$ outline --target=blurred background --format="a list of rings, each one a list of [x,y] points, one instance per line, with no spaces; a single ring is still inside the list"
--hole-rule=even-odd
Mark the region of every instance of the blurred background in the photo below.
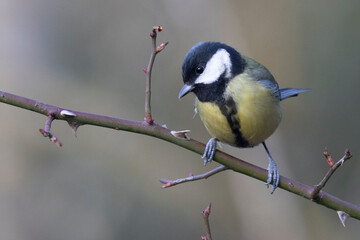
[[[309,185],[317,185],[329,168],[322,154],[326,146],[335,160],[342,158],[345,148],[351,148],[354,157],[332,177],[324,190],[354,204],[360,204],[359,175],[360,169],[359,156],[360,86],[360,2],[356,0],[275,1],[155,0],[144,1],[88,0],[57,1],[53,0],[0,0],[0,88],[5,91],[71,109],[135,120],[143,120],[145,79],[142,68],[147,65],[151,47],[150,33],[153,25],[163,25],[164,31],[159,34],[158,43],[169,41],[167,48],[158,56],[154,67],[152,87],[152,108],[155,121],[176,130],[191,129],[191,137],[207,142],[209,137],[198,116],[193,118],[193,96],[187,96],[179,102],[177,95],[182,86],[181,65],[184,55],[196,42],[211,40],[224,42],[264,64],[273,74],[281,87],[312,88],[311,92],[283,102],[284,113],[282,123],[276,132],[268,141],[268,145],[278,165],[281,174]],[[61,149],[40,135],[38,129],[44,127],[46,118],[41,115],[0,103],[0,238],[12,240],[69,239],[197,239],[206,232],[200,212],[211,202],[213,207],[210,219],[214,239],[356,239],[360,234],[359,221],[349,218],[344,229],[335,212],[278,188],[273,196],[263,183],[231,171],[220,173],[206,180],[181,185],[164,190],[158,180],[162,178],[174,179],[205,172],[215,167],[218,163],[211,163],[204,168],[200,156],[160,140],[136,134],[89,126],[79,127],[76,139],[66,122],[54,121],[51,131],[64,143]],[[222,150],[265,168],[268,162],[266,154],[262,147],[240,149],[224,146]]]

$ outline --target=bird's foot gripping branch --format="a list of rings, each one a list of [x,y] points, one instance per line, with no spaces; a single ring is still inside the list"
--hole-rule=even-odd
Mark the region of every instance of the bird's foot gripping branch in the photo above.
[[[75,134],[78,127],[84,125],[90,125],[132,132],[151,136],[172,143],[201,155],[204,154],[205,144],[189,137],[189,131],[173,131],[166,127],[155,123],[151,111],[150,98],[151,100],[151,73],[156,55],[166,48],[167,43],[156,45],[157,34],[162,30],[162,27],[158,26],[153,28],[150,35],[152,43],[150,59],[147,68],[142,69],[146,75],[145,106],[145,121],[137,121],[83,112],[67,109],[9,93],[0,89],[0,102],[18,107],[38,113],[46,116],[46,121],[45,128],[40,130],[41,134],[54,142],[58,146],[63,145],[54,135],[50,130],[52,124],[56,120],[67,121]],[[328,180],[335,171],[347,160],[351,158],[350,150],[347,150],[340,163],[333,164],[321,183],[314,187],[303,184],[284,176],[280,176],[278,187],[292,193],[299,195],[316,203],[337,211],[343,220],[348,216],[360,220],[360,207],[343,200],[327,193],[322,190]],[[218,150],[217,150],[212,159],[222,165],[206,173],[199,175],[190,175],[189,177],[180,179],[174,181],[162,179],[163,188],[165,188],[183,183],[207,178],[217,173],[230,169],[236,172],[241,173],[267,183],[268,177],[267,170],[254,165]],[[329,162],[330,156],[327,152],[326,158]]]

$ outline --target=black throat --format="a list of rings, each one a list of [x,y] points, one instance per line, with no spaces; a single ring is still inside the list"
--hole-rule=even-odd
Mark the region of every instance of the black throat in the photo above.
[[[205,84],[201,83],[196,85],[195,89],[193,91],[194,93],[201,102],[213,102],[218,101],[223,99],[223,97],[224,93],[229,81],[229,79],[224,77],[225,73],[223,73],[218,80],[210,84]]]

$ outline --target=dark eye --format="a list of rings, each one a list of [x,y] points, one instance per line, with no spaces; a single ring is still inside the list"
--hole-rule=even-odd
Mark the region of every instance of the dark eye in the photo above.
[[[203,73],[204,69],[204,67],[203,66],[199,66],[197,67],[196,67],[195,71],[198,75],[199,74]]]

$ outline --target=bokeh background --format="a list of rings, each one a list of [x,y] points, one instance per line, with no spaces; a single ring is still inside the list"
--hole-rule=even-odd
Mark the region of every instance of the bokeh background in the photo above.
[[[200,41],[212,40],[225,42],[262,63],[270,69],[281,87],[312,88],[311,92],[283,102],[284,114],[281,126],[268,141],[268,145],[278,164],[281,174],[310,185],[317,184],[329,168],[321,152],[327,146],[334,159],[339,159],[347,146],[355,156],[333,176],[325,190],[347,201],[360,205],[359,175],[360,67],[360,2],[356,0],[273,1],[155,0],[144,1],[98,0],[0,0],[0,88],[5,91],[71,109],[136,120],[143,120],[145,78],[142,68],[147,64],[151,46],[149,35],[153,25],[163,25],[164,31],[159,34],[159,43],[169,41],[168,47],[158,56],[154,67],[152,89],[152,107],[154,120],[173,129],[191,129],[191,137],[207,142],[209,136],[197,116],[193,118],[193,96],[187,96],[179,102],[177,95],[182,86],[181,71],[182,59],[191,46]],[[158,180],[162,178],[174,179],[207,171],[218,165],[214,162],[204,168],[200,156],[163,141],[145,136],[90,126],[80,127],[76,139],[65,122],[55,121],[51,130],[64,144],[60,149],[39,134],[38,129],[43,128],[46,118],[41,115],[0,103],[0,238],[9,240],[72,239],[197,239],[206,232],[200,212],[211,202],[213,207],[210,219],[214,239],[358,239],[360,234],[359,221],[350,218],[345,229],[341,224],[335,212],[280,189],[272,196],[262,182],[230,171],[221,173],[206,180],[181,185],[164,190]],[[223,150],[265,168],[268,160],[262,147],[240,149],[224,146]]]

